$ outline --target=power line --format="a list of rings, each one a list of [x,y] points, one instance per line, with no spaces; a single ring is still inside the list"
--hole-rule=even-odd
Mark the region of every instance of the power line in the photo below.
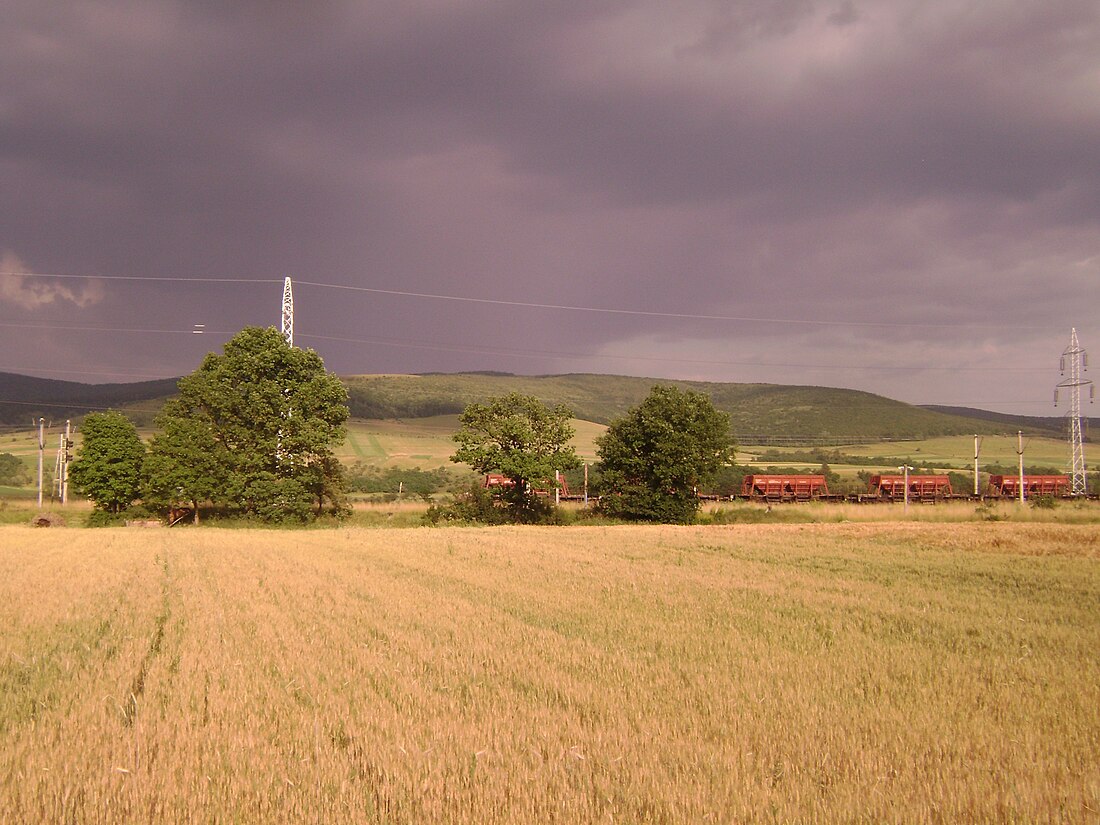
[[[233,277],[191,276],[151,276],[129,275],[97,275],[66,273],[44,273],[13,271],[0,271],[0,276],[29,277],[81,280],[168,282],[237,283],[260,284],[279,283],[278,279],[256,279]]]
[[[959,328],[984,328],[1003,329],[1003,322],[984,324],[975,322],[935,323],[778,318],[670,312],[622,308],[518,301],[446,294],[387,289],[316,281],[296,280],[297,285],[363,293],[508,307],[654,318],[707,321],[722,321],[742,323],[761,323],[794,325],[866,328],[948,329]],[[0,276],[55,278],[111,281],[174,282],[270,284],[281,282],[277,279],[262,279],[162,276],[99,275],[15,272],[0,272]],[[1042,330],[1046,327],[1015,324],[1014,329]]]
[[[542,309],[689,320],[727,321],[743,323],[765,323],[816,326],[893,328],[930,328],[937,329],[966,327],[971,328],[980,327],[1003,328],[1003,323],[983,324],[969,322],[953,324],[938,324],[903,322],[848,321],[792,319],[665,312],[627,309],[502,300],[416,292],[306,281],[296,281],[300,285],[387,295],[473,303],[520,308]],[[1015,325],[1015,329],[1045,329],[1045,327]]]
[[[677,358],[673,357],[595,353],[583,353],[547,350],[529,350],[422,343],[397,339],[375,338],[369,339],[299,333],[299,338],[362,344],[401,347],[442,351],[533,358],[614,359],[618,360],[680,363],[710,366],[726,366],[838,370],[847,371],[936,371],[981,372],[994,371],[1017,372],[1047,372],[1045,367],[993,367],[987,368],[963,366],[837,364],[791,363]]]
[[[1039,372],[1040,367],[982,367],[914,365],[820,364],[737,361],[591,353],[577,353],[431,344],[393,339],[362,339],[334,336],[306,335],[307,338],[365,344],[534,358],[610,359],[722,366],[873,372],[896,371],[918,372],[929,371],[968,372],[972,371],[1023,372]],[[357,286],[316,281],[299,281],[304,286],[393,296],[509,307],[687,320],[718,321],[840,327],[945,329],[965,327],[1002,326],[970,323],[901,323],[870,321],[815,320],[683,313],[504,300]],[[186,283],[271,285],[280,281],[272,278],[204,277],[121,275],[88,275],[69,273],[0,272],[1,276],[159,283]],[[0,322],[0,326],[96,332],[166,334],[194,334],[196,329],[178,330],[37,324]],[[233,335],[228,331],[201,330],[213,334]],[[1038,326],[1025,327],[1016,324],[1015,329],[1046,329]],[[1029,402],[979,402],[1025,404]]]
[[[41,372],[65,375],[76,375],[87,376],[91,375],[102,376],[123,376],[145,378],[151,381],[166,380],[177,376],[166,376],[162,373],[146,373],[127,371],[101,371],[70,369],[42,368],[23,365],[18,366],[0,365],[0,372],[24,375],[28,377],[35,377],[27,375],[28,372]]]
[[[0,327],[96,332],[120,333],[169,334],[194,334],[195,329],[175,329],[153,328],[88,326],[80,325],[69,325],[46,323],[33,323],[0,321]],[[236,334],[232,332],[204,329],[205,334]]]
[[[126,402],[106,406],[76,401],[68,403],[4,400],[0,399],[0,407],[11,405],[69,410],[115,410],[128,412],[159,413],[161,408],[154,409],[128,406]]]
[[[918,365],[844,364],[795,363],[678,358],[674,357],[575,352],[425,343],[406,339],[378,338],[361,338],[300,333],[299,338],[316,340],[452,352],[459,352],[529,358],[551,358],[606,359],[721,366],[757,367],[852,371],[891,371],[914,372],[929,371],[946,372],[1047,372],[1046,367],[990,367]],[[151,334],[194,334],[195,329],[168,329],[112,327],[0,321],[0,327],[46,329],[91,332]],[[237,331],[204,328],[204,334],[233,336]]]

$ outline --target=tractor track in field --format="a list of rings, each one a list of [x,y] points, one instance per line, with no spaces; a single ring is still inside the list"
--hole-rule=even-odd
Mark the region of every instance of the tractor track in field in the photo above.
[[[163,571],[160,608],[154,618],[153,631],[147,648],[126,694],[123,698],[122,709],[123,722],[128,728],[134,725],[140,705],[139,701],[144,695],[146,679],[150,669],[162,652],[166,625],[171,617],[171,573],[167,556],[158,552],[156,562]]]

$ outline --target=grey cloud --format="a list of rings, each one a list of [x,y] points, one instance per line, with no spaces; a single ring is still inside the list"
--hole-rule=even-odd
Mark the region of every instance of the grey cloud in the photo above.
[[[94,280],[84,281],[77,289],[56,279],[29,278],[24,275],[29,270],[20,258],[8,249],[0,257],[0,302],[14,305],[24,310],[35,310],[54,303],[67,303],[83,309],[103,301],[104,289],[101,281]]]
[[[7,243],[45,271],[302,279],[546,303],[756,317],[942,324],[946,327],[852,327],[846,336],[772,324],[727,324],[488,307],[304,289],[301,327],[334,337],[388,339],[377,347],[317,342],[342,371],[496,368],[530,371],[623,363],[597,358],[629,340],[659,353],[696,346],[798,360],[799,346],[844,364],[863,351],[901,364],[921,342],[963,347],[978,326],[995,340],[1051,345],[1083,308],[1100,304],[1095,227],[1100,216],[1099,9],[1089,2],[998,4],[867,2],[724,2],[410,3],[113,2],[45,4],[9,2],[0,36],[0,213]],[[200,318],[229,327],[269,316],[253,287],[126,286],[108,281],[102,301],[81,311],[122,327],[139,293],[153,325],[176,329]],[[73,350],[144,370],[190,370],[192,354],[168,338],[141,346],[82,340]],[[590,360],[509,354],[509,350],[585,352]],[[931,372],[920,391],[952,386]],[[666,370],[705,370],[684,357]],[[867,373],[868,388],[901,386]]]

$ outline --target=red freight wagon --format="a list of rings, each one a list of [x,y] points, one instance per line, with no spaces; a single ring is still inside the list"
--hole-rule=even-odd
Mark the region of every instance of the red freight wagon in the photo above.
[[[949,496],[953,493],[948,475],[919,475],[909,474],[908,479],[908,495],[911,500],[924,501],[932,501]],[[906,479],[904,475],[871,475],[868,484],[868,491],[871,495],[892,500],[899,500],[905,498],[906,488]]]
[[[490,473],[485,475],[483,483],[483,489],[506,488],[511,488],[515,486],[514,480],[502,474]],[[564,477],[559,477],[557,485],[561,490],[561,495],[566,496],[570,495],[569,487]],[[546,486],[550,489],[540,488],[534,488],[533,492],[539,495],[550,495],[549,491],[553,490],[555,485],[547,481]]]
[[[780,501],[809,500],[829,495],[825,475],[746,475],[743,480],[741,492],[742,497]]]
[[[1069,494],[1070,484],[1068,475],[1024,475],[1024,487],[1025,497],[1044,495],[1056,496],[1061,497]],[[1019,475],[990,475],[988,495],[998,497],[1019,498]]]

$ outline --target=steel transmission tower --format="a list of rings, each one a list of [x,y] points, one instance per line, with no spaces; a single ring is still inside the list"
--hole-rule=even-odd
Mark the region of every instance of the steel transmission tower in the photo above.
[[[282,303],[281,332],[288,345],[293,346],[293,335],[294,317],[292,287],[291,277],[286,277],[284,283],[284,287]]]
[[[1081,399],[1082,388],[1089,387],[1090,403],[1094,396],[1093,381],[1082,378],[1082,372],[1087,370],[1087,353],[1080,346],[1075,327],[1071,333],[1071,343],[1064,351],[1061,358],[1061,374],[1065,376],[1068,362],[1069,377],[1060,382],[1055,388],[1055,405],[1057,406],[1060,389],[1069,389],[1070,393],[1069,428],[1071,452],[1071,496],[1087,495],[1087,482],[1084,449],[1083,450]]]
[[[284,281],[281,321],[281,333],[289,346],[293,348],[293,333],[294,319],[292,286],[291,277],[286,277]],[[281,465],[288,458],[282,446],[283,436],[283,427],[279,428],[276,441],[276,461]],[[289,407],[283,411],[284,420],[288,420],[292,417]],[[289,387],[284,387],[283,392],[284,398],[289,397],[290,391]]]

